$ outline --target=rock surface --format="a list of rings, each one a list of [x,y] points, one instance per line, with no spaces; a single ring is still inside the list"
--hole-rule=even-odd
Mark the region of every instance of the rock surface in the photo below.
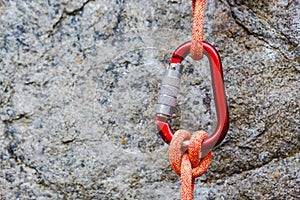
[[[179,199],[180,189],[179,177],[172,171],[168,161],[168,146],[157,136],[154,118],[161,79],[166,65],[176,47],[191,38],[191,2],[177,1],[90,0],[82,1],[51,0],[47,1],[11,1],[1,0],[0,5],[0,166],[0,200],[17,199]],[[252,1],[214,0],[207,2],[205,20],[205,39],[218,49],[223,62],[225,84],[231,120],[229,132],[223,143],[214,150],[213,161],[208,171],[198,179],[195,188],[195,199],[300,199],[300,175],[299,170],[300,150],[300,106],[299,101],[300,73],[300,2],[291,0],[271,1],[256,0]],[[173,118],[174,129],[183,128],[193,131],[201,128],[212,133],[215,122],[215,115],[207,60],[196,62],[187,57],[186,61],[178,107]]]

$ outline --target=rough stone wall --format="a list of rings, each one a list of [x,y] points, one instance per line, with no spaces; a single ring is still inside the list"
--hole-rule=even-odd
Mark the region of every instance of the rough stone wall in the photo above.
[[[157,136],[154,118],[161,79],[171,55],[177,46],[191,38],[191,1],[86,0],[12,1],[0,0],[0,200],[24,199],[179,199],[180,189],[179,177],[171,170],[168,160],[168,146]],[[223,143],[214,150],[213,161],[208,171],[198,179],[195,188],[195,199],[300,199],[299,146],[300,106],[299,102],[300,74],[300,2],[292,0],[269,1],[257,0],[252,1],[214,0],[207,2],[205,21],[205,39],[218,49],[223,62],[225,84],[231,120],[229,132]],[[174,129],[183,128],[190,130],[204,129],[210,132],[214,129],[215,114],[207,60],[197,62],[186,58],[179,104],[172,121]]]

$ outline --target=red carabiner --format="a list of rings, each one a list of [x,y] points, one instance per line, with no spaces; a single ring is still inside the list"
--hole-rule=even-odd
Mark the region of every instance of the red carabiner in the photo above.
[[[177,48],[173,54],[166,72],[161,88],[160,95],[158,99],[158,104],[156,117],[156,121],[159,134],[166,143],[170,143],[174,134],[174,132],[170,126],[168,122],[173,112],[173,108],[175,107],[180,84],[180,79],[183,68],[181,63],[184,59],[190,52],[191,43],[190,41],[183,44]],[[213,134],[211,135],[203,142],[201,150],[201,157],[206,156],[209,151],[216,146],[223,140],[227,133],[229,126],[229,115],[226,100],[224,87],[223,80],[223,75],[221,61],[219,55],[217,51],[213,46],[206,42],[203,43],[204,54],[209,58],[214,95],[217,117],[217,126]]]

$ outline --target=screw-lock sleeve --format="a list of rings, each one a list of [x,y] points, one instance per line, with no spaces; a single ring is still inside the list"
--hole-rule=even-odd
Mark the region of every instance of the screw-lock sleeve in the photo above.
[[[161,115],[171,116],[173,113],[173,109],[176,105],[177,101],[177,96],[179,92],[180,86],[180,80],[183,67],[181,64],[171,64],[166,71],[164,76],[163,79],[160,91],[160,94],[158,98],[157,114],[163,114]]]

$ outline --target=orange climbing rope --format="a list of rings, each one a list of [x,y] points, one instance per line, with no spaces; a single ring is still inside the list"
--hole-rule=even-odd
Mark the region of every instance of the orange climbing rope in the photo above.
[[[178,130],[174,135],[170,145],[169,157],[171,165],[173,169],[177,174],[181,176],[181,200],[192,200],[193,198],[194,183],[195,179],[200,176],[206,171],[210,164],[212,156],[212,150],[202,159],[200,159],[201,145],[204,140],[208,137],[207,133],[203,131],[197,131],[191,136],[189,132],[185,130]],[[192,0],[193,14],[193,25],[191,45],[190,53],[192,58],[195,60],[200,60],[203,56],[203,46],[202,46],[204,31],[204,17],[206,0]],[[183,145],[186,141],[190,141],[186,152],[184,152]]]
[[[191,57],[195,60],[199,60],[202,59],[203,55],[203,49],[202,44],[204,36],[204,17],[206,0],[192,0],[193,18],[192,38],[192,43],[190,53],[191,53]]]
[[[177,174],[181,176],[181,200],[192,200],[193,198],[194,183],[195,179],[200,176],[206,171],[210,164],[212,156],[212,151],[209,152],[204,158],[200,160],[200,155],[201,145],[204,139],[208,137],[207,133],[203,131],[197,131],[191,136],[189,132],[185,130],[177,130],[174,135],[170,145],[169,156],[170,162],[173,169]],[[187,152],[183,152],[183,146],[184,142],[190,140],[190,144],[188,145]]]
[[[171,141],[169,153],[169,157],[171,165],[173,169],[181,178],[181,200],[193,200],[193,195],[195,178],[199,177],[206,171],[210,164],[212,157],[212,151],[209,152],[204,158],[200,159],[201,155],[200,156],[202,142],[209,137],[207,133],[203,131],[197,131],[191,136],[189,132],[185,130],[179,130],[175,132],[175,133]],[[192,0],[193,14],[193,25],[191,45],[190,52],[191,56],[194,60],[198,60],[202,59],[203,55],[204,16],[206,0]]]

